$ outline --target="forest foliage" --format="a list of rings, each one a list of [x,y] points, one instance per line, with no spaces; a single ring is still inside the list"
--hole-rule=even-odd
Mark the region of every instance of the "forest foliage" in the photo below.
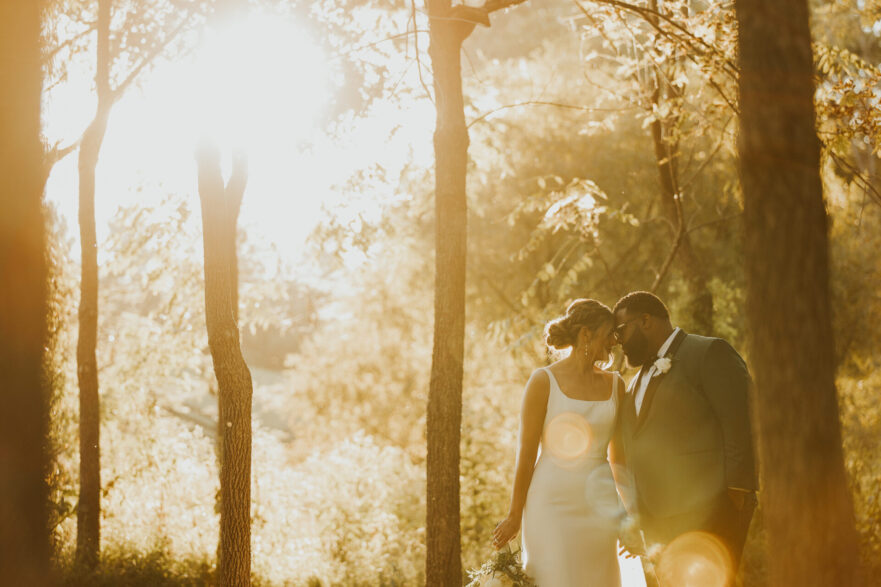
[[[470,135],[466,337],[461,478],[463,564],[476,569],[490,554],[491,530],[508,510],[521,392],[531,370],[551,360],[542,340],[542,327],[575,297],[594,297],[610,305],[626,291],[655,287],[683,329],[696,327],[685,265],[667,260],[675,227],[663,213],[651,124],[658,123],[677,167],[685,229],[705,275],[713,309],[711,332],[730,340],[747,358],[739,182],[736,153],[737,83],[733,6],[728,2],[665,1],[661,20],[613,1],[535,2],[498,15],[465,44],[464,84]],[[240,321],[245,356],[254,375],[254,427],[251,505],[254,583],[270,585],[414,585],[424,581],[425,413],[430,373],[433,289],[433,183],[429,159],[430,129],[406,129],[415,103],[426,103],[427,45],[425,13],[378,1],[325,3],[300,12],[335,56],[339,92],[335,113],[312,150],[373,128],[377,161],[334,179],[335,194],[299,256],[277,250],[251,225],[239,231]],[[76,312],[79,271],[69,219],[52,211],[50,350],[46,372],[51,384],[51,525],[55,560],[69,584],[116,584],[128,575],[134,584],[202,584],[212,576],[218,542],[216,389],[205,332],[201,239],[196,193],[174,193],[131,179],[139,203],[117,209],[99,246],[100,284],[98,359],[101,375],[102,565],[94,576],[73,565],[77,498]],[[881,108],[881,8],[873,1],[812,2],[817,86],[817,129],[824,147],[822,176],[829,216],[839,395],[845,454],[864,563],[874,576],[881,572],[881,375],[881,299],[876,295],[881,278]],[[742,582],[763,585],[762,515],[758,515],[747,547]],[[48,29],[46,38],[70,51],[89,52],[82,29],[72,24]],[[151,47],[152,31],[135,26],[118,42]],[[60,1],[50,13],[65,19],[81,3]],[[653,99],[651,90],[660,78],[671,91]],[[63,83],[58,57],[46,75]],[[407,153],[404,161],[386,161],[381,151]],[[362,43],[359,27],[370,24],[371,40]]]

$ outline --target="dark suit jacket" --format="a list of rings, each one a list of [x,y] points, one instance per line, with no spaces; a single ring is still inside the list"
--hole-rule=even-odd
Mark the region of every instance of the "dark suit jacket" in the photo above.
[[[688,334],[680,331],[667,352],[673,364],[666,374],[655,375],[647,388],[639,417],[636,413],[634,401],[636,377],[632,381],[620,411],[619,433],[635,488],[642,525],[652,541],[665,542],[686,531],[701,529],[712,530],[713,519],[717,518],[721,507],[728,505],[727,488],[731,487],[754,491],[758,487],[750,421],[748,392],[751,382],[745,363],[733,348],[724,340]]]

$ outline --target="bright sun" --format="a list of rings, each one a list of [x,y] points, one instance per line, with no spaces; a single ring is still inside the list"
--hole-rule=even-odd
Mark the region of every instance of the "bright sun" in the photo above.
[[[190,85],[188,105],[199,134],[217,139],[233,148],[284,150],[286,146],[301,141],[314,131],[313,125],[328,97],[327,62],[321,50],[296,23],[278,16],[260,12],[253,12],[246,17],[208,29],[190,65],[181,72]]]
[[[293,18],[256,10],[245,18],[206,30],[197,48],[187,57],[159,63],[114,106],[99,162],[96,201],[99,241],[106,232],[107,222],[119,205],[148,204],[171,192],[195,197],[195,166],[193,156],[198,140],[214,139],[225,153],[242,148],[249,153],[251,171],[243,209],[243,221],[259,224],[267,236],[282,235],[281,246],[297,247],[319,217],[321,198],[314,197],[330,190],[330,180],[303,146],[319,136],[319,121],[333,93],[328,60],[310,33]],[[94,114],[95,97],[91,80],[93,65],[74,63],[68,65],[68,81],[48,93],[44,103],[44,132],[50,143],[66,144],[76,139]],[[47,189],[47,198],[56,202],[70,224],[75,223],[77,204],[77,176],[75,154],[54,167]]]

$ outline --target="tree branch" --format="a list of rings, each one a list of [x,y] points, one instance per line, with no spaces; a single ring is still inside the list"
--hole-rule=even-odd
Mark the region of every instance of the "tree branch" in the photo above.
[[[687,229],[686,233],[691,235],[691,233],[710,226],[723,223],[734,219],[742,216],[744,212],[740,211],[733,214],[702,223]]]
[[[58,53],[94,31],[97,26],[97,21],[92,21],[86,29],[61,43],[44,54],[43,59],[44,63],[47,63],[53,59]]]
[[[416,58],[418,78],[430,101],[434,104],[434,99],[423,77],[422,72],[421,58],[419,54],[418,33],[418,29],[416,17],[417,13],[416,9],[415,0],[411,0],[411,18],[413,23],[414,35],[415,58]]]
[[[590,112],[620,112],[633,109],[636,107],[618,108],[596,108],[559,103],[548,101],[529,100],[517,103],[505,105],[494,109],[485,113],[469,123],[468,128],[484,120],[495,113],[512,108],[535,105],[546,106]]]
[[[831,148],[824,144],[825,150],[835,163],[854,175],[858,179],[857,183],[864,189],[865,193],[871,197],[877,204],[881,204],[881,193],[867,178],[863,176],[859,169],[848,163],[845,159],[834,152]]]
[[[725,134],[732,119],[729,117],[722,129],[721,135],[717,143],[705,160],[701,163],[696,171],[682,184],[681,189],[684,191],[703,171],[706,167],[715,157],[721,149],[725,141]]]
[[[655,292],[668,272],[686,234],[683,217],[683,213],[681,199],[677,193],[674,197],[674,201],[676,205],[677,223],[677,227],[674,240],[670,250],[661,268],[656,275],[656,278],[649,291]]]
[[[247,184],[248,174],[248,158],[246,152],[240,151],[233,154],[232,161],[232,170],[230,178],[225,189],[228,201],[235,217],[237,218],[242,204],[244,192]]]
[[[487,14],[491,14],[491,13],[524,3],[527,0],[488,0],[483,7]]]
[[[58,143],[54,144],[49,150],[44,153],[42,169],[42,182],[44,187],[54,165],[63,159],[79,147],[81,138],[68,145],[60,148]]]
[[[158,44],[130,71],[128,76],[112,92],[115,99],[122,95],[142,71],[156,59],[178,36],[185,28],[189,22],[190,13],[184,17],[180,23],[164,41]]]
[[[736,78],[739,74],[739,68],[728,57],[721,53],[713,46],[702,39],[668,16],[656,10],[632,4],[618,0],[592,0],[600,4],[605,4],[637,14],[647,21],[658,32],[666,36],[672,36],[677,39],[682,38],[660,27],[659,23],[651,21],[653,18],[661,20],[683,33],[686,37],[699,45],[703,46],[705,50],[719,57]],[[578,0],[572,0],[583,13],[587,15],[587,11]],[[688,43],[693,47],[694,43]]]

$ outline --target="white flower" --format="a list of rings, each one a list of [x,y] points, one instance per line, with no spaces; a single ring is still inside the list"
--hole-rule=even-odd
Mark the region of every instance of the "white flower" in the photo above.
[[[663,374],[667,373],[670,369],[672,365],[672,360],[667,357],[660,357],[654,362],[654,366],[658,373]]]

